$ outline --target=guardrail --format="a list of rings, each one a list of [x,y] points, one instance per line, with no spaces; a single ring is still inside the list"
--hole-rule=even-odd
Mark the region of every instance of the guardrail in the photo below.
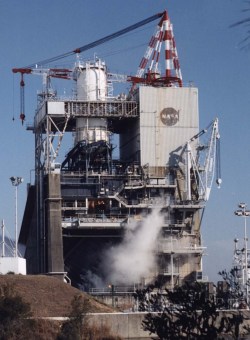
[[[88,293],[92,295],[96,295],[105,294],[110,295],[119,293],[120,294],[125,294],[129,293],[131,294],[136,292],[136,290],[140,287],[134,286],[117,286],[109,285],[108,287],[98,288],[90,288],[88,292]]]

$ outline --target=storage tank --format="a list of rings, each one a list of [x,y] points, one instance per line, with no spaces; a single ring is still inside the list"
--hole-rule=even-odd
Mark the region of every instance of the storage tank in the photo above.
[[[95,59],[94,61],[82,62],[78,61],[75,68],[74,72],[73,77],[76,82],[76,96],[78,100],[89,101],[100,101],[98,100],[105,101],[107,94],[107,78],[106,67],[105,63],[99,59]]]

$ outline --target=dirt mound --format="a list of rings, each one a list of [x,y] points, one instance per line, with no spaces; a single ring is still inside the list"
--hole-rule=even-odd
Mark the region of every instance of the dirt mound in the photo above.
[[[76,295],[80,295],[89,300],[90,309],[89,312],[96,313],[107,313],[114,312],[114,309],[101,303],[90,296],[56,278],[43,275],[29,275],[25,276],[21,275],[0,275],[0,286],[7,284],[13,286],[15,292],[22,297],[24,301],[30,304],[34,316],[40,317],[56,317],[67,316],[70,310],[72,298]]]

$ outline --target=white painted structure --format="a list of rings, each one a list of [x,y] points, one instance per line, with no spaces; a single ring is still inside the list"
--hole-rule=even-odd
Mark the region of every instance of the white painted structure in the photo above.
[[[105,100],[107,96],[107,77],[106,66],[104,62],[99,59],[95,59],[97,60],[89,62],[84,62],[78,61],[74,70],[74,79],[76,82],[76,91],[78,100],[88,101]]]
[[[19,274],[26,275],[26,259],[19,257],[0,257],[0,274],[4,275],[9,273],[11,272],[15,274]]]
[[[6,246],[7,246],[5,240],[5,227],[4,220],[2,220],[2,226],[1,224],[2,234],[2,241],[1,243],[2,253],[0,257],[0,274],[4,275],[9,273],[20,274],[26,275],[26,259],[22,258],[18,256],[18,246],[17,239],[16,237],[15,248],[13,249],[8,249],[7,252],[10,254],[14,253],[14,256],[6,256]]]

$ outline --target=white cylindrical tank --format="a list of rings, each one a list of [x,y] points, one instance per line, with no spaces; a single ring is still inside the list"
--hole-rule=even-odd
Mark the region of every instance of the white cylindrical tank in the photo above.
[[[84,62],[78,62],[75,68],[73,77],[76,82],[76,95],[78,100],[89,101],[96,101],[100,100],[102,101],[106,100],[107,94],[107,71],[105,63],[98,59],[94,60],[96,61]]]
[[[104,141],[109,142],[109,132],[107,129],[107,121],[106,119],[98,118],[78,118],[76,122],[75,144],[75,145],[79,142],[83,140],[85,140],[89,143],[91,143],[103,140]]]

